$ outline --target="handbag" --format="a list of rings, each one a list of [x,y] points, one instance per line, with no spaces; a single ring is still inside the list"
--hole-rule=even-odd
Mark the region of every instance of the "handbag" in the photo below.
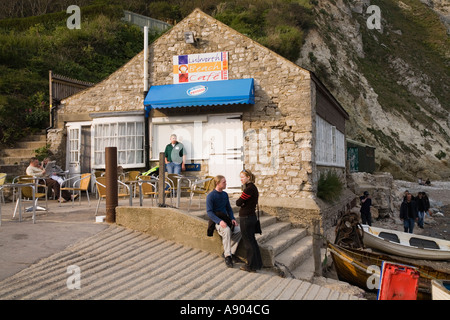
[[[262,234],[262,231],[259,217],[260,215],[259,210],[259,206],[257,203],[257,213],[258,219],[256,220],[255,227],[255,234],[257,233]]]

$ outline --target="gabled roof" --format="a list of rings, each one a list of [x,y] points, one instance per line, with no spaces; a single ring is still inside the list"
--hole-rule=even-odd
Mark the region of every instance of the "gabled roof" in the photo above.
[[[132,101],[126,101],[129,107],[131,104],[135,109],[144,108],[143,81],[143,57],[144,49],[128,62],[112,74],[91,88],[86,89],[63,100],[62,103],[77,103],[76,100],[83,95],[91,95],[95,98],[92,101],[92,106],[85,105],[91,108],[91,113],[97,107],[109,108],[109,111],[115,110],[119,104],[124,103],[124,99],[119,98],[123,94],[129,94],[130,90],[135,90]],[[223,23],[215,19],[198,8],[196,8],[192,13],[187,16],[177,24],[149,45],[149,48],[154,48],[165,41],[165,39],[183,34],[185,26],[191,24],[197,19],[203,19],[208,24],[214,24],[220,26],[220,29],[229,32],[235,36],[241,37],[259,49],[266,50],[268,54],[273,55],[284,64],[288,64],[291,70],[297,70],[313,80],[318,88],[332,103],[346,119],[349,119],[349,115],[329,91],[314,74],[314,73],[296,64],[250,38],[242,34]],[[102,102],[102,106],[95,105],[95,100],[99,103],[99,97],[103,94],[105,89],[111,89],[109,82],[116,81],[124,77],[123,73],[129,68],[133,68],[134,79],[128,79],[129,82],[133,82],[133,88],[129,85],[125,85],[114,88],[115,95],[108,97],[108,101]]]

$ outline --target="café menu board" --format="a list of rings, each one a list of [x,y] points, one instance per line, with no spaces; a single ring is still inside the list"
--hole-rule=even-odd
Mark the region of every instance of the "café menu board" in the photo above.
[[[217,52],[213,53],[207,53],[173,56],[173,84],[182,83],[190,83],[210,81],[228,80],[228,52]]]

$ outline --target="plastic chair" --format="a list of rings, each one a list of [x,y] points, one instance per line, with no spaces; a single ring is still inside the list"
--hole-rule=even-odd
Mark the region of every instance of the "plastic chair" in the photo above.
[[[102,198],[106,198],[106,177],[99,177],[97,178],[96,179],[96,184],[98,195],[99,197],[95,214],[96,217],[97,215],[100,203]],[[130,207],[132,204],[132,199],[129,187],[125,184],[119,180],[117,180],[119,186],[119,190],[121,185],[126,187],[128,191],[128,193],[118,193],[118,197],[130,197]]]
[[[71,180],[78,177],[74,177],[64,180],[60,187],[60,194],[59,196],[61,200],[62,196],[62,192],[63,190],[72,191],[72,196],[76,190],[77,192],[78,190],[79,199],[79,203],[81,206],[81,195],[82,191],[85,191],[86,193],[89,205],[90,207],[90,201],[89,194],[88,190],[92,174],[88,173],[83,173],[80,178],[72,182],[72,187],[62,187],[62,185]],[[74,202],[74,197],[72,197],[72,207]],[[75,186],[78,185],[78,187]],[[60,205],[61,207],[61,202]]]
[[[190,193],[190,199],[189,203],[188,212],[190,211],[192,199],[195,193],[199,195],[199,209],[201,206],[201,195],[204,194],[205,196],[211,192],[216,187],[214,177],[212,176],[207,176],[205,179],[198,181],[192,183],[189,191]]]

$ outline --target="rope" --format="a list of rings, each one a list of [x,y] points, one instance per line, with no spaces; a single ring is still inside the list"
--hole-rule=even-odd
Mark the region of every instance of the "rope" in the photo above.
[[[285,268],[292,278],[296,279],[296,278],[290,270],[286,265],[278,261],[275,261],[274,264],[275,267],[282,272],[283,272],[279,266],[281,266]]]

